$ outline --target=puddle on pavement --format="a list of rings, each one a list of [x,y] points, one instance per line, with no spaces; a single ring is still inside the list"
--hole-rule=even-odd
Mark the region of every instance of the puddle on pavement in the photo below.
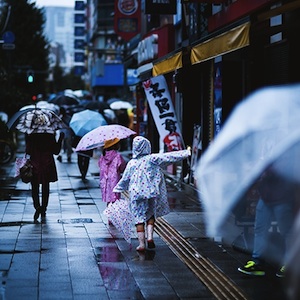
[[[81,223],[93,223],[93,220],[89,218],[78,218],[76,219],[58,219],[57,222],[60,223],[66,224]]]
[[[20,226],[28,224],[33,224],[33,222],[27,221],[28,222],[24,221],[15,221],[13,222],[2,222],[0,223],[0,227],[7,227],[16,226]]]
[[[19,200],[18,196],[19,197],[21,196],[23,197],[32,195],[30,190],[17,190],[13,188],[1,188],[0,193],[0,201],[15,200]]]
[[[0,298],[1,299],[5,300],[6,299],[5,292],[6,286],[6,282],[8,274],[8,271],[6,270],[0,270]]]
[[[105,286],[109,290],[131,290],[135,288],[136,284],[134,279],[125,261],[124,257],[116,245],[113,239],[103,241],[105,246],[101,247],[94,248],[99,270]]]
[[[156,253],[154,250],[146,250],[143,252],[137,252],[136,250],[137,255],[132,258],[132,261],[153,261],[155,257]]]

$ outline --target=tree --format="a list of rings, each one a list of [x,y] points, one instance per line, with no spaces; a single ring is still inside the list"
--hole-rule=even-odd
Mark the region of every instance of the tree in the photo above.
[[[49,62],[48,64],[49,44],[44,34],[45,17],[42,9],[37,8],[35,3],[30,3],[30,0],[4,0],[4,5],[0,14],[0,29],[2,32],[9,31],[13,32],[15,36],[15,50],[8,50],[0,49],[0,70],[6,75],[0,77],[0,87],[1,109],[10,115],[21,107],[30,102],[32,95],[40,93],[44,94],[46,90],[46,79],[48,75]],[[34,73],[34,81],[28,84],[27,77],[27,72],[30,68]]]

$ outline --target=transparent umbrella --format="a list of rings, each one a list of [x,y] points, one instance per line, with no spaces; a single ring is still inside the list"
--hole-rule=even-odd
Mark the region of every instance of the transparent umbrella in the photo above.
[[[69,127],[64,123],[60,117],[55,114],[52,110],[39,108],[28,108],[17,112],[9,121],[7,125],[10,130],[14,128],[18,129],[21,132],[29,134],[34,133],[54,133],[56,130]]]
[[[129,203],[128,199],[121,198],[121,199],[109,204],[105,210],[104,209],[104,214],[106,215],[116,228],[123,236],[125,240],[129,243],[131,243],[131,234],[133,223],[133,216],[129,208]]]
[[[237,204],[241,200],[264,171],[270,166],[280,176],[292,182],[300,182],[300,164],[296,163],[300,153],[300,129],[299,125],[300,105],[300,85],[266,88],[251,95],[237,106],[218,135],[200,159],[196,169],[196,177],[200,200],[205,205],[208,233],[213,236],[218,235],[223,227],[225,221]]]

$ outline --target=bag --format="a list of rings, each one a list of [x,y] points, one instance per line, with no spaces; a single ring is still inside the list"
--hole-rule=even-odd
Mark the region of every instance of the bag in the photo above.
[[[15,177],[19,177],[20,175],[20,168],[24,166],[28,158],[27,159],[25,154],[23,157],[17,157],[15,163]]]
[[[30,183],[33,177],[33,167],[31,163],[30,159],[27,159],[25,163],[20,169],[20,176],[21,180],[25,183]]]

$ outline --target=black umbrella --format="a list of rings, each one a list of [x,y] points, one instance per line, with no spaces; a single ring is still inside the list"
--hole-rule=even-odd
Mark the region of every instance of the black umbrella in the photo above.
[[[67,125],[63,122],[61,118],[55,114],[52,110],[39,108],[29,108],[22,110],[18,111],[7,123],[8,129],[16,128],[21,132],[29,134],[34,133],[54,133],[58,129],[67,128]]]
[[[29,111],[33,110],[32,108],[28,108],[26,109],[20,110],[15,113],[8,121],[7,124],[6,124],[9,130],[14,129],[19,122],[19,118],[23,115]]]
[[[105,102],[95,101],[91,101],[85,105],[83,106],[87,109],[94,110],[100,111],[99,110],[103,111],[105,109],[110,109],[110,106]]]
[[[74,97],[67,95],[60,95],[48,101],[49,103],[53,103],[60,106],[63,105],[79,105],[80,103],[79,99],[77,99],[74,95]]]

